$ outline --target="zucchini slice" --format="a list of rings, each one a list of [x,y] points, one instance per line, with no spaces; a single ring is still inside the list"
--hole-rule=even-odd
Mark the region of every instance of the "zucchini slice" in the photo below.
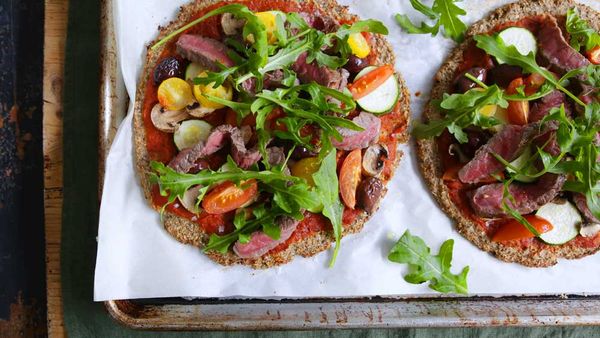
[[[573,204],[567,201],[563,203],[555,202],[557,201],[548,203],[543,206],[536,212],[536,216],[542,217],[552,224],[553,229],[550,231],[540,235],[540,239],[549,244],[558,245],[566,243],[575,238],[579,233],[579,228],[582,222],[582,218],[578,210]]]

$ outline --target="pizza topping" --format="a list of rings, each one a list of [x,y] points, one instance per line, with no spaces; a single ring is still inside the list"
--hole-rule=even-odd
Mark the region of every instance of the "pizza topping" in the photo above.
[[[556,20],[553,16],[547,16],[543,21],[540,30],[537,35],[540,47],[540,54],[554,67],[558,70],[565,72],[575,69],[578,69],[589,65],[589,61],[581,54],[570,46],[565,39],[560,28]]]
[[[332,142],[335,147],[339,149],[346,150],[362,149],[367,147],[377,141],[381,128],[381,120],[373,114],[362,112],[351,121],[364,130],[360,131],[337,127],[338,132],[343,136],[341,142],[333,138]]]
[[[465,77],[465,73],[469,73],[474,77],[481,82],[486,82],[487,74],[487,69],[480,67],[474,67],[464,72],[455,79],[455,84],[459,92],[463,93],[467,91],[478,87],[478,84],[469,79],[470,78]]]
[[[174,142],[178,149],[182,150],[194,147],[194,146],[200,142],[205,142],[209,136],[212,130],[212,126],[206,122],[202,120],[187,120],[178,125],[174,133]]]
[[[507,161],[511,161],[517,158],[523,151],[534,135],[535,128],[512,125],[507,125],[501,131],[496,134],[483,146],[477,150],[473,159],[464,166],[459,172],[459,177],[462,182],[467,183],[476,183],[488,178],[506,167],[502,162],[498,161],[494,154],[499,156]]]
[[[299,221],[287,216],[283,216],[275,220],[280,229],[279,237],[275,239],[270,237],[262,231],[257,231],[251,234],[245,243],[239,240],[233,246],[234,251],[240,258],[249,259],[258,258],[287,240],[292,234],[297,227]]]
[[[369,146],[365,151],[362,162],[362,167],[364,175],[376,177],[380,175],[384,168],[385,160],[387,160],[389,156],[388,150],[386,146],[381,144],[377,144]]]
[[[210,214],[223,214],[237,209],[252,202],[257,196],[258,192],[258,188],[257,181],[253,179],[246,181],[242,181],[237,185],[230,181],[223,182],[208,192],[204,197],[202,201],[202,206],[205,211]]]
[[[241,30],[245,23],[245,20],[236,18],[232,13],[223,13],[221,17],[221,25],[223,32],[227,35],[237,35]]]
[[[167,110],[176,111],[182,110],[188,106],[192,105],[195,101],[191,87],[186,81],[179,78],[172,77],[162,82],[159,87],[157,95],[159,103]]]
[[[160,104],[156,104],[152,109],[151,114],[151,119],[154,126],[158,129],[165,132],[174,132],[180,122],[188,118],[189,117],[187,111],[183,110],[179,110],[173,111],[165,110]]]
[[[366,212],[370,213],[374,212],[384,192],[384,187],[383,183],[379,178],[375,177],[368,177],[362,180],[358,186],[356,196],[356,206],[363,208]]]
[[[177,50],[180,55],[191,61],[201,65],[207,69],[215,71],[219,69],[219,65],[222,65],[226,67],[232,67],[235,65],[228,55],[229,49],[222,43],[216,40],[198,35],[184,34],[177,40]]]
[[[203,187],[200,185],[198,185],[193,187],[186,191],[182,197],[178,197],[178,199],[181,203],[184,208],[194,214],[199,214],[201,210],[199,206],[199,198],[203,193]]]
[[[340,171],[339,180],[341,197],[345,205],[352,209],[354,209],[356,205],[356,196],[357,188],[361,178],[361,149],[355,149],[349,153],[343,162]]]
[[[559,108],[564,105],[567,114],[570,115],[570,103],[567,102],[565,94],[558,90],[554,90],[549,94],[545,96],[538,101],[533,104],[529,114],[529,122],[537,122],[541,121],[544,117],[548,115],[553,108]]]
[[[165,80],[169,78],[174,77],[183,78],[184,72],[184,66],[183,62],[180,58],[176,57],[167,57],[160,62],[156,67],[153,74],[154,82],[157,85],[161,84]]]
[[[501,225],[492,237],[492,241],[497,242],[520,240],[535,237],[535,235],[525,227],[517,220],[511,220],[506,223]],[[523,216],[540,235],[553,229],[553,225],[545,219],[534,215]]]
[[[295,72],[302,83],[309,83],[314,81],[319,84],[333,89],[340,90],[346,87],[349,75],[349,72],[343,68],[338,70],[334,70],[324,66],[320,66],[315,62],[307,62],[307,53],[303,53],[298,58],[294,64],[292,64],[291,69]]]
[[[471,194],[469,201],[474,211],[479,215],[483,217],[497,217],[506,216],[507,214],[503,204],[506,203],[510,209],[515,211],[522,215],[530,213],[538,209],[543,205],[553,200],[558,194],[562,188],[566,180],[565,175],[557,175],[548,173],[542,176],[534,183],[511,183],[508,187],[508,192],[513,198],[508,200],[504,199],[505,193],[504,183],[495,183],[482,186],[474,190]]]
[[[489,70],[489,79],[490,83],[494,83],[503,88],[507,88],[514,79],[524,77],[522,68],[504,63],[496,66]]]

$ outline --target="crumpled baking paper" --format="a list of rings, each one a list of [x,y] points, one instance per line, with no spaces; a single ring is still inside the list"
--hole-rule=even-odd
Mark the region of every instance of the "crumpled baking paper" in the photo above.
[[[406,229],[422,237],[435,253],[444,240],[455,239],[453,267],[456,273],[466,265],[471,267],[468,280],[470,293],[494,295],[600,293],[600,255],[572,261],[564,260],[554,267],[538,269],[503,262],[480,250],[457,233],[448,217],[439,209],[424,184],[416,165],[415,153],[412,144],[403,147],[405,154],[379,210],[365,226],[361,233],[344,238],[336,266],[328,269],[331,250],[310,258],[297,257],[289,264],[267,270],[255,270],[242,266],[223,267],[208,259],[198,248],[181,244],[175,240],[163,229],[158,214],[145,201],[133,163],[132,132],[132,106],[123,122],[108,155],[100,215],[94,297],[95,301],[159,297],[325,297],[391,295],[423,295],[435,293],[425,285],[412,285],[402,280],[407,271],[406,266],[388,261],[387,254],[395,242]],[[414,19],[421,20],[422,16],[412,9],[408,0],[369,1],[365,0],[340,0],[364,19],[373,18],[383,21],[390,30],[389,38],[397,57],[396,68],[405,78],[411,93],[413,119],[418,119],[427,100],[433,76],[455,43],[441,36],[411,35],[402,32],[393,19],[393,13],[406,13]],[[156,37],[158,25],[165,25],[175,17],[178,10],[188,0],[114,0],[119,61],[128,93],[133,102],[146,51],[145,46]],[[459,3],[467,10],[466,22],[470,24],[482,18],[487,12],[509,1],[481,1],[473,0]],[[600,10],[600,3],[590,0],[585,2]]]

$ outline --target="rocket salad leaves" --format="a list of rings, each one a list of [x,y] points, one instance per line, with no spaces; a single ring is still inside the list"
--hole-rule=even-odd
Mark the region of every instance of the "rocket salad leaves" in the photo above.
[[[464,267],[459,274],[453,274],[450,269],[453,256],[453,247],[454,241],[451,239],[445,241],[440,248],[438,255],[432,255],[428,246],[419,236],[413,236],[407,229],[392,249],[388,255],[388,259],[393,262],[409,265],[409,274],[403,277],[408,283],[419,284],[429,281],[429,287],[434,290],[440,292],[445,293],[468,294],[467,277],[469,270],[469,266]]]
[[[431,20],[438,20],[431,26],[422,21],[421,26],[417,26],[411,22],[407,15],[398,13],[395,17],[397,23],[407,32],[413,34],[430,34],[434,37],[439,31],[440,27],[443,27],[445,36],[452,39],[457,42],[461,42],[464,38],[464,34],[467,28],[465,24],[458,17],[466,15],[466,11],[455,4],[461,0],[434,0],[432,7],[428,7],[419,0],[410,0],[412,7],[421,13]]]

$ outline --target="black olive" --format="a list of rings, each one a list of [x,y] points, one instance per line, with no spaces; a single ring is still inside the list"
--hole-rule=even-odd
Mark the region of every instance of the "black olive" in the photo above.
[[[160,62],[156,67],[154,73],[154,82],[158,85],[168,78],[175,77],[182,78],[184,77],[185,67],[184,62],[180,59],[176,57],[167,57]]]
[[[468,142],[460,145],[460,147],[464,154],[470,158],[473,158],[476,151],[482,146],[488,142],[491,137],[490,133],[482,130],[468,130],[466,131],[468,139]]]
[[[379,201],[382,196],[384,189],[383,184],[381,180],[375,177],[369,177],[362,180],[357,189],[357,205],[368,213],[372,213],[377,206]]]
[[[350,55],[347,62],[344,67],[345,68],[353,75],[355,75],[365,68],[370,65],[368,61],[364,58],[360,58],[354,55]]]
[[[463,93],[471,89],[478,87],[476,83],[466,77],[465,74],[468,73],[472,75],[481,82],[485,82],[487,77],[487,70],[483,68],[479,67],[474,67],[462,73],[455,81],[456,87],[459,92]]]
[[[507,88],[512,80],[517,79],[515,78],[523,77],[523,73],[521,67],[506,64],[502,64],[493,68],[489,71],[489,75],[488,79],[490,84],[496,84],[500,87]]]

